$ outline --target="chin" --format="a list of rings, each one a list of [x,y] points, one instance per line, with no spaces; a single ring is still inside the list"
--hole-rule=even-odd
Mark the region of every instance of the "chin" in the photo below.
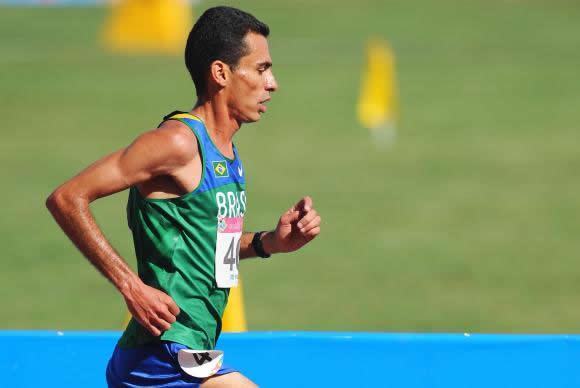
[[[250,123],[259,121],[261,119],[262,113],[258,112],[252,115],[248,115],[244,121],[246,123]]]

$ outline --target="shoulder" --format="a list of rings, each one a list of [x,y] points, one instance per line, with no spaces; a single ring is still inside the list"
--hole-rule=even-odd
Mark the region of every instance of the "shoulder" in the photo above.
[[[162,123],[160,127],[151,131],[154,138],[155,151],[171,156],[172,159],[186,163],[197,156],[198,152],[198,146],[196,137],[188,126],[177,120],[169,120]]]

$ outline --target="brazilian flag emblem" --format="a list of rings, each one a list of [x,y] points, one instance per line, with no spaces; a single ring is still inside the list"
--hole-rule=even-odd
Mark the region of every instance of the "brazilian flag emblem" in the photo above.
[[[222,161],[213,161],[213,168],[215,177],[227,177],[229,176],[227,167],[226,163],[223,159]]]

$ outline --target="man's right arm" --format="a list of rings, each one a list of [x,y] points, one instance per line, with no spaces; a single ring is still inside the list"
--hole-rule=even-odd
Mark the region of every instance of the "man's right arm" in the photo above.
[[[90,261],[121,293],[133,317],[156,337],[169,328],[179,313],[179,309],[171,297],[161,291],[145,285],[109,243],[98,226],[90,211],[89,205],[94,200],[126,189],[131,186],[161,175],[171,175],[197,157],[197,144],[195,138],[191,133],[173,122],[168,122],[161,128],[147,132],[139,137],[129,146],[99,160],[56,189],[46,201],[46,205],[61,228],[75,245]]]

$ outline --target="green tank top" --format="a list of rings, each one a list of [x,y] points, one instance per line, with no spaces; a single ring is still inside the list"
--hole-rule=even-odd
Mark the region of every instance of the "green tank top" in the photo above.
[[[128,223],[133,235],[139,277],[148,285],[163,291],[173,298],[181,311],[172,327],[159,337],[153,336],[134,319],[130,321],[119,342],[121,347],[133,347],[164,340],[183,344],[193,349],[214,349],[221,330],[221,318],[227,303],[230,287],[237,282],[237,271],[239,263],[239,245],[246,206],[244,169],[234,146],[234,160],[224,156],[213,143],[201,119],[187,113],[175,112],[163,118],[179,120],[190,128],[197,138],[203,168],[200,183],[196,189],[180,197],[167,199],[145,199],[136,187],[130,188],[127,209]]]

